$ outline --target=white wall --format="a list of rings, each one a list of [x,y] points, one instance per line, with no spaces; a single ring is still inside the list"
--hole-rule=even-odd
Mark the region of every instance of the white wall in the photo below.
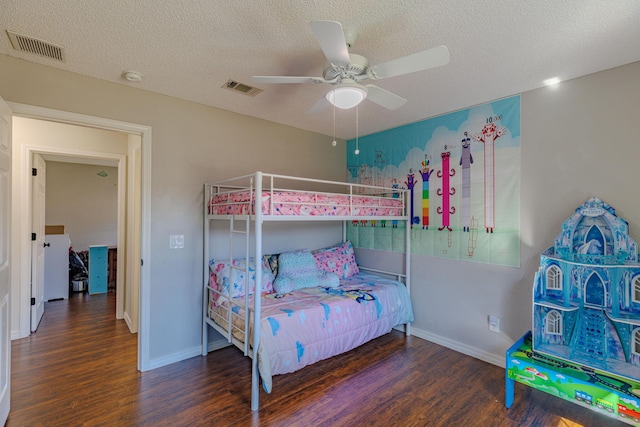
[[[65,225],[65,231],[69,234],[73,248],[77,251],[88,250],[90,245],[96,245],[117,246],[118,169],[115,167],[46,161],[46,200],[45,221],[46,225]],[[106,176],[101,175],[106,172]]]
[[[499,365],[504,364],[504,351],[531,327],[533,277],[539,265],[539,253],[552,245],[565,219],[572,215],[575,209],[591,196],[596,196],[615,207],[618,215],[629,221],[631,237],[640,242],[640,199],[638,195],[638,163],[640,159],[640,142],[637,129],[640,116],[640,62],[561,83],[556,87],[545,88],[523,93],[521,97],[521,245],[521,268],[515,268],[420,256],[412,257],[412,296],[416,317],[412,333]],[[360,250],[357,255],[360,262],[373,263],[383,262],[379,253]],[[488,332],[488,314],[498,315],[501,320],[501,334]]]
[[[143,262],[150,267],[150,319],[149,350],[152,367],[200,353],[203,270],[202,201],[203,183],[245,174],[256,170],[332,180],[344,180],[346,159],[343,140],[336,149],[331,146],[331,137],[317,134],[137,89],[126,84],[115,84],[0,55],[0,96],[8,101],[146,125],[152,127],[150,257]],[[185,249],[169,249],[169,236],[175,234],[185,235]],[[216,91],[224,89],[212,88],[212,97]]]

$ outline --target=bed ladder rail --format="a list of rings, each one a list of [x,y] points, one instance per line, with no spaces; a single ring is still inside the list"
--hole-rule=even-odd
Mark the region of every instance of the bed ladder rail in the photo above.
[[[229,242],[230,278],[232,278],[234,269],[244,273],[244,295],[245,309],[243,339],[243,352],[246,357],[249,353],[249,321],[250,317],[249,302],[249,293],[250,239],[250,231],[251,219],[249,215],[237,217],[231,216],[229,220]],[[234,235],[244,236],[244,257],[245,263],[243,268],[234,264]],[[229,310],[227,310],[227,319],[228,325],[227,338],[228,342],[232,342],[233,336],[232,300],[231,296],[232,290],[230,285],[228,291]],[[236,228],[236,221],[245,223],[243,228]],[[256,267],[256,273],[259,265],[254,259]]]

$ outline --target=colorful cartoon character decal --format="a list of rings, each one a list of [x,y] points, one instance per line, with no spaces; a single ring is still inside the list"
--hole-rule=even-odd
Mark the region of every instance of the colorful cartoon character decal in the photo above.
[[[375,301],[376,299],[375,295],[369,292],[359,289],[345,290],[346,289],[324,287],[320,289],[327,294],[344,296],[352,299],[359,303],[371,301]]]
[[[450,177],[455,175],[455,169],[450,168],[450,152],[441,152],[442,164],[442,169],[438,171],[437,176],[443,180],[440,188],[438,188],[437,193],[442,199],[442,205],[437,210],[438,214],[440,214],[442,218],[442,226],[438,228],[439,231],[446,228],[448,231],[452,231],[450,224],[450,215],[455,214],[455,207],[450,206],[450,196],[455,194],[455,188],[451,187],[450,182]]]
[[[471,152],[471,139],[467,136],[467,132],[465,132],[465,136],[462,140],[462,151],[459,163],[461,167],[462,173],[462,228],[463,232],[469,232],[471,223],[470,204],[471,192],[470,173],[470,169],[473,159]]]
[[[484,217],[485,223],[485,229],[487,233],[493,233],[495,226],[495,179],[494,148],[495,140],[506,133],[506,128],[502,127],[498,128],[494,123],[490,123],[483,126],[481,134],[472,136],[473,140],[484,143],[484,207],[485,213]]]
[[[393,179],[392,188],[399,188],[399,186],[397,181],[395,178]],[[397,228],[398,222],[398,220],[392,220],[392,228]],[[392,197],[394,198],[398,198],[400,197],[400,193],[398,192],[393,192]]]
[[[407,179],[405,182],[406,187],[410,190],[410,212],[411,224],[411,228],[413,228],[413,224],[415,223],[414,218],[414,192],[415,180],[415,176],[412,168],[407,175]]]
[[[425,155],[425,159],[422,163],[422,167],[420,171],[422,178],[422,229],[428,229],[429,223],[429,178],[433,171],[433,169],[430,170],[429,165],[430,162]]]

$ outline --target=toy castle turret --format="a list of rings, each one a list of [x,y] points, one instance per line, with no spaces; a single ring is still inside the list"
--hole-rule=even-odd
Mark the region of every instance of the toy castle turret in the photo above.
[[[637,243],[628,235],[628,225],[625,220],[617,216],[613,208],[597,198],[591,198],[582,205],[563,223],[561,233],[555,238],[554,246],[541,253],[540,268],[536,274],[533,291],[533,347],[535,352],[546,354],[635,379],[640,381],[640,268]]]

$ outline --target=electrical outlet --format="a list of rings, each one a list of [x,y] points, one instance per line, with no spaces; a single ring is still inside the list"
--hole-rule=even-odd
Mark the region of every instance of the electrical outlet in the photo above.
[[[500,319],[498,316],[494,315],[489,315],[488,323],[489,325],[489,329],[491,332],[500,333]]]

